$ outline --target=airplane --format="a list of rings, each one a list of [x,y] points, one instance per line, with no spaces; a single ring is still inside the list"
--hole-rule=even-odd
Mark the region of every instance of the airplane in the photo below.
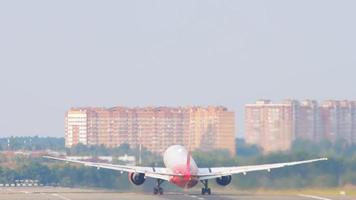
[[[270,171],[272,169],[315,162],[320,161],[327,160],[327,158],[322,158],[309,160],[281,163],[254,165],[246,166],[224,167],[198,168],[198,167],[194,160],[184,146],[178,145],[174,145],[167,148],[163,155],[163,159],[165,168],[157,167],[128,166],[124,165],[117,165],[105,163],[100,163],[81,161],[48,156],[44,156],[45,158],[80,164],[92,167],[114,170],[122,172],[128,172],[129,181],[136,185],[142,185],[145,181],[147,177],[156,179],[156,185],[153,192],[156,196],[158,194],[163,195],[163,188],[161,188],[161,184],[165,181],[172,183],[183,188],[192,188],[200,181],[204,186],[201,191],[201,195],[211,194],[211,190],[208,185],[208,180],[215,179],[218,185],[225,186],[231,183],[233,173],[234,174],[245,174],[248,172],[264,170]]]

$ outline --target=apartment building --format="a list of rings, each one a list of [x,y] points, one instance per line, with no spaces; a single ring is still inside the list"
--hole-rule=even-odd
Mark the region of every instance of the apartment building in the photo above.
[[[281,151],[288,150],[295,139],[302,139],[317,142],[325,139],[334,142],[341,139],[350,144],[356,144],[356,105],[355,101],[342,100],[344,101],[328,100],[323,102],[319,105],[316,101],[310,100],[299,101],[293,100],[286,100],[280,103],[272,103],[268,100],[261,100],[253,104],[249,104],[245,105],[245,138],[247,143],[251,144],[255,144],[261,147],[264,152]]]
[[[294,123],[293,102],[285,102],[278,104],[273,104],[268,100],[261,100],[253,104],[247,104],[245,107],[245,132],[246,130],[245,138],[247,143],[252,144],[256,144],[260,146],[266,152],[281,151],[288,150],[294,137]]]
[[[103,145],[109,147],[116,147],[124,143],[126,143],[135,148],[140,144],[144,147],[153,152],[162,152],[169,146],[175,144],[180,144],[184,145],[191,150],[202,149],[200,150],[227,149],[231,154],[235,154],[235,127],[234,112],[230,111],[224,107],[212,107],[152,107],[130,108],[124,107],[102,108],[73,108],[66,112],[65,121],[65,135],[66,147],[71,147],[80,143],[86,145]]]

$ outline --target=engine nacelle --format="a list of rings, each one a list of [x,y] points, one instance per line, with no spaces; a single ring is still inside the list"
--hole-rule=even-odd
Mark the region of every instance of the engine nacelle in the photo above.
[[[133,184],[138,185],[142,185],[145,181],[145,174],[141,173],[129,173],[129,179]]]
[[[231,183],[232,178],[230,174],[229,176],[224,176],[217,178],[216,179],[217,184],[222,185],[220,186],[225,186]]]

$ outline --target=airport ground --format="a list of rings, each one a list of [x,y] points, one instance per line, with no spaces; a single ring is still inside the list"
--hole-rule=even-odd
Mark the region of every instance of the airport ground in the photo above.
[[[313,192],[312,190],[298,191],[286,191],[282,192],[274,191],[243,192],[233,191],[219,191],[209,196],[205,195],[200,195],[197,190],[182,192],[166,192],[164,195],[158,196],[148,193],[136,192],[121,192],[105,190],[83,189],[60,188],[56,187],[42,187],[34,188],[25,187],[21,188],[0,188],[0,200],[217,200],[285,200],[311,200],[315,199],[320,200],[355,200],[356,198],[355,194],[348,195],[346,192],[340,194],[333,191],[325,192]]]

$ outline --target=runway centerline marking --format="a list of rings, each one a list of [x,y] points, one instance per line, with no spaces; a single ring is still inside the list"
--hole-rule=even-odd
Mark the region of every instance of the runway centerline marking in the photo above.
[[[299,194],[298,196],[302,197],[315,199],[322,200],[333,200],[331,199],[318,196],[311,195]]]
[[[59,198],[65,200],[72,200],[64,196],[57,194],[51,194],[51,195]]]
[[[188,195],[189,197],[198,199],[199,200],[206,200],[202,197],[199,197],[195,195]]]

